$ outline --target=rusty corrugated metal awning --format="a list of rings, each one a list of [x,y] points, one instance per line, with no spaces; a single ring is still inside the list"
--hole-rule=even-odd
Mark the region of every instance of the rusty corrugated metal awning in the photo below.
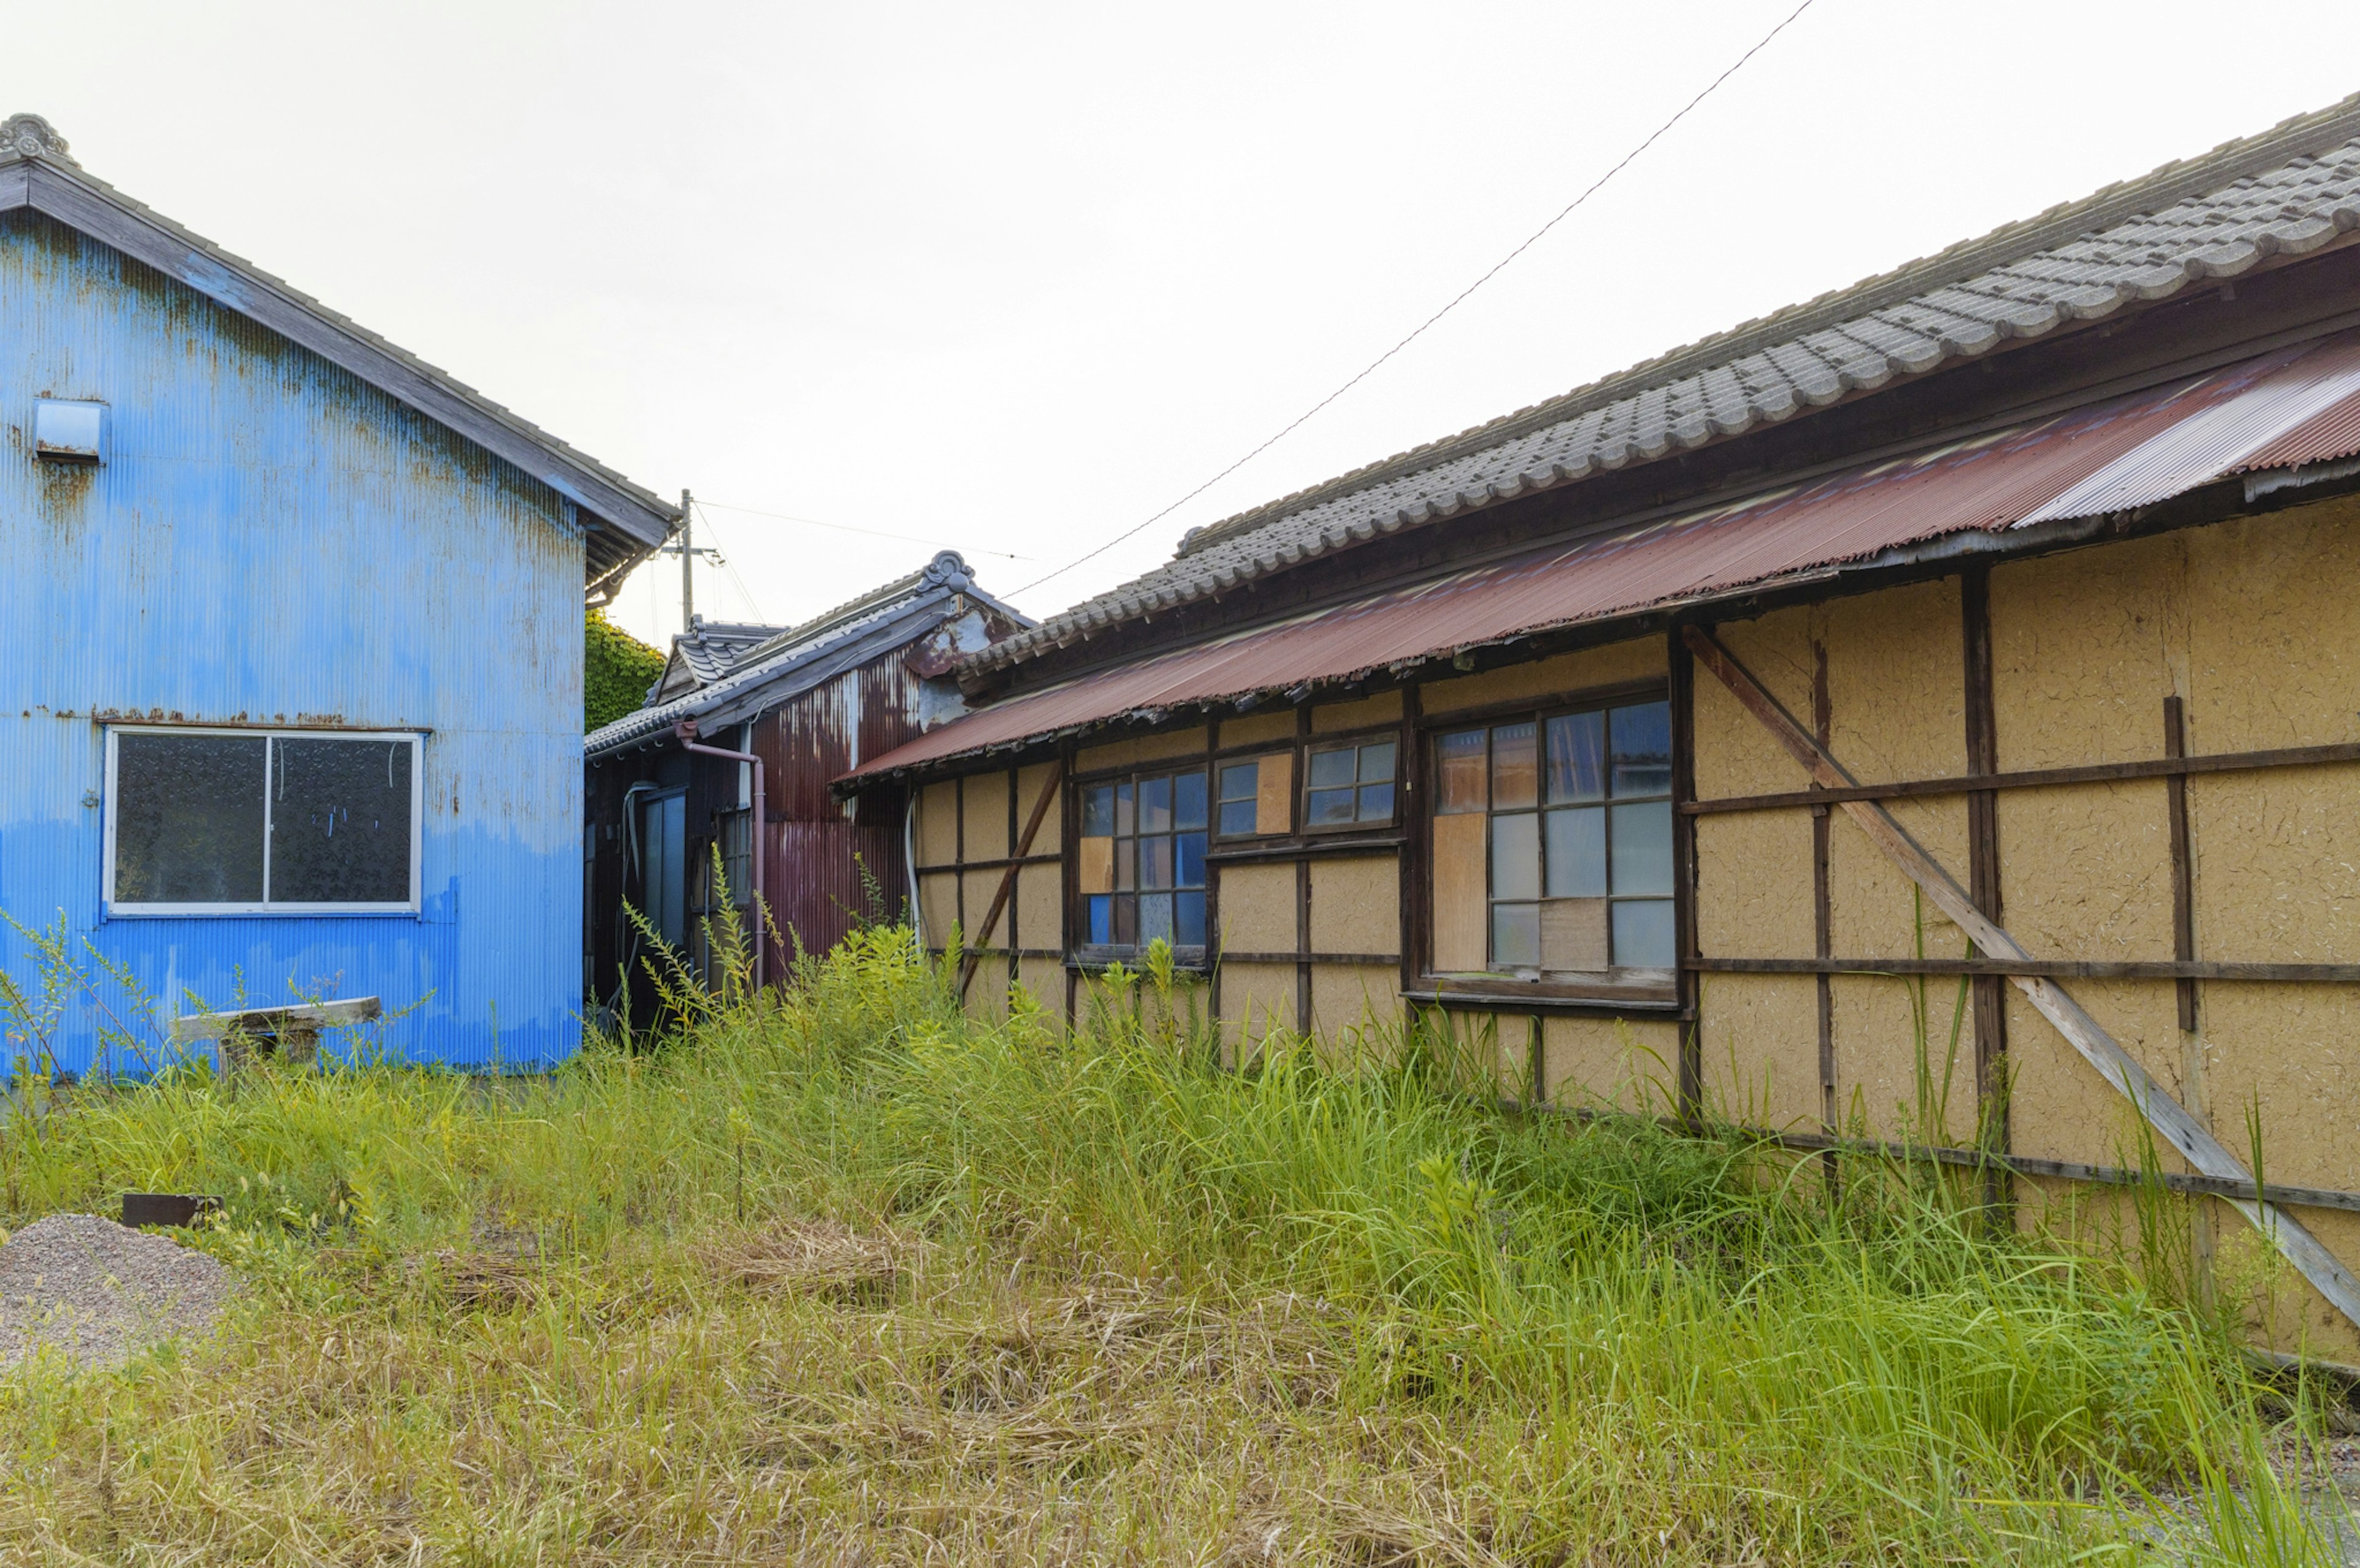
[[[2360,334],[2350,333],[2259,357],[2220,371],[1903,459],[1857,469],[1799,487],[1522,556],[1335,609],[1184,648],[984,708],[863,765],[845,780],[871,779],[926,763],[1031,742],[1106,721],[1367,674],[1529,633],[1622,616],[1855,563],[1943,537],[2092,517],[2152,504],[2215,479],[2255,469],[2319,462],[2360,452]]]

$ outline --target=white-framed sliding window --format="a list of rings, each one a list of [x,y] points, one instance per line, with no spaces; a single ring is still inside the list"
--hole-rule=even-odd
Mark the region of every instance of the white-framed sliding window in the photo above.
[[[421,735],[415,732],[231,729],[169,726],[109,726],[105,746],[104,868],[106,908],[113,916],[415,913],[420,908],[420,846],[422,836]]]

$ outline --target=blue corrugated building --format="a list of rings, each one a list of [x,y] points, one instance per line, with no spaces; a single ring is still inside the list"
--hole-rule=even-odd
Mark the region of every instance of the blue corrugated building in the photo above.
[[[68,1071],[141,1072],[188,1014],[377,996],[386,1015],[368,1038],[397,1055],[472,1067],[546,1064],[574,1049],[583,994],[582,618],[585,592],[614,580],[674,526],[676,509],[438,371],[82,171],[47,123],[21,114],[0,125],[0,965],[16,990],[7,1053]],[[88,983],[57,988],[28,931],[60,938]]]

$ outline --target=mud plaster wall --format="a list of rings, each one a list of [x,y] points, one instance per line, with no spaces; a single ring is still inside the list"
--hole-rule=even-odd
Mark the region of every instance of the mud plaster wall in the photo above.
[[[918,864],[924,866],[950,865],[956,859],[956,783],[950,780],[925,786],[912,803],[919,815],[914,837]]]
[[[1542,1018],[1544,1094],[1548,1103],[1568,1106],[1609,1106],[1641,1114],[1668,1114],[1676,1105],[1680,1028],[1676,1021],[1652,1018],[1622,1019],[1584,1016],[1551,1017]],[[1522,1074],[1520,1055],[1527,1038],[1525,1019],[1514,1015],[1497,1015],[1505,1070]]]
[[[1324,953],[1398,954],[1400,928],[1398,857],[1390,853],[1381,855],[1315,859],[1311,864],[1310,936],[1312,952]]]
[[[1959,583],[1953,578],[1792,609],[1715,628],[1717,637],[1792,715],[1810,724],[1817,649],[1826,659],[1830,751],[1862,780],[1958,775],[1965,768],[1964,691]],[[1958,1018],[1956,983],[1840,975],[1831,983],[1837,1115],[1880,1137],[1944,1130],[1972,1137],[1976,1109],[1971,1029],[1962,1028],[1955,1056],[1950,1033]],[[1816,1124],[1822,1115],[1816,981],[1810,975],[1709,975],[1700,988],[1698,1036],[1708,1095],[1719,1109],[1778,1127]],[[1699,951],[1713,957],[1804,957],[1813,953],[1811,814],[1801,809],[1702,817],[1697,821]],[[1860,958],[1964,955],[1964,935],[1918,897],[1914,885],[1840,811],[1830,818],[1830,924],[1835,955]],[[1695,767],[1699,798],[1794,790],[1809,783],[1802,768],[1718,681],[1700,673],[1695,689]],[[1966,817],[1962,800],[1896,801],[1893,813],[1927,849],[1965,879]]]
[[[1224,962],[1220,975],[1220,1015],[1223,1035],[1232,1049],[1231,1062],[1238,1061],[1234,1051],[1241,1040],[1249,1047],[1271,1029],[1293,1029],[1296,1015],[1296,970],[1293,964],[1236,964]]]
[[[2160,755],[2165,695],[2184,696],[2190,750],[2203,754],[2360,739],[2360,503],[2345,500],[2005,568],[1994,573],[1994,644],[2003,767],[2048,766]],[[2202,982],[2195,1037],[2179,1034],[2169,982],[2075,982],[2075,996],[2234,1149],[2245,1148],[2246,1112],[2260,1116],[2267,1169],[2289,1183],[2360,1188],[2360,1080],[2354,1068],[2360,996],[2352,987]],[[2328,767],[2197,777],[2188,784],[2197,955],[2231,962],[2353,962],[2360,948],[2360,769]],[[2001,798],[2008,926],[2037,953],[2102,958],[2169,956],[2169,876],[2164,786],[2124,784],[2073,791],[2018,791]],[[2049,1047],[2053,1036],[2011,1025],[2011,1040],[2040,1041],[2038,1055],[2013,1046],[2018,1148],[2119,1132],[2120,1112],[2090,1068]]]
[[[1373,1051],[1383,1050],[1399,1028],[1401,1015],[1398,970],[1395,966],[1322,964],[1313,966],[1311,991],[1313,1029],[1330,1043],[1349,1051],[1357,1044]]]
[[[1296,723],[1293,711],[1288,709],[1253,714],[1224,721],[1218,728],[1219,745],[1223,748],[1292,741],[1296,732]]]
[[[1018,946],[1034,950],[1061,950],[1063,946],[1063,876],[1060,865],[1029,865],[1021,868],[1016,896]]]
[[[1422,713],[1430,715],[1524,699],[1552,700],[1590,689],[1667,674],[1667,642],[1657,636],[1560,655],[1529,664],[1513,665],[1478,674],[1428,682],[1420,688]]]
[[[1011,854],[1008,822],[1009,808],[1009,777],[1004,771],[972,774],[964,779],[965,834],[963,844],[965,862],[1003,858]],[[989,893],[985,894],[986,904],[971,911],[971,921],[979,921],[983,909],[989,908]]]
[[[957,917],[956,897],[957,874],[954,872],[921,873],[919,879],[920,916],[924,941],[931,947],[938,949],[945,945]]]
[[[1074,760],[1076,773],[1204,754],[1207,746],[1208,730],[1202,726],[1141,736],[1079,750]]]
[[[1017,821],[1020,835],[1031,819],[1056,768],[1054,764],[1042,763],[1019,769],[1017,784]],[[1059,854],[1062,842],[1062,813],[1054,799],[1040,822],[1027,852],[1032,855]]]
[[[1292,863],[1234,864],[1219,868],[1218,920],[1221,946],[1243,952],[1292,953],[1296,950],[1295,886],[1296,869]]]
[[[1329,733],[1397,723],[1403,715],[1403,701],[1400,691],[1387,691],[1356,702],[1319,705],[1312,710],[1312,728],[1315,733]]]

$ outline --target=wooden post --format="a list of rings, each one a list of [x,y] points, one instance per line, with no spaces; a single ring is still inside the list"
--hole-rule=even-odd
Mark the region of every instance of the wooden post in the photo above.
[[[2202,1174],[2237,1181],[2253,1180],[2243,1165],[2051,978],[2014,975],[2009,979],[2111,1085],[2129,1099],[2150,1126]],[[2028,960],[2031,956],[2011,935],[1982,913],[1967,891],[1874,800],[1847,799],[1841,807],[1874,844],[1923,889],[1929,899],[1988,956]],[[1689,649],[1772,734],[1816,781],[1831,789],[1857,789],[1855,780],[1721,644],[1699,627],[1688,626],[1684,635]],[[2360,1325],[2360,1280],[2293,1216],[2266,1201],[2228,1199],[2345,1318]]]
[[[1830,871],[1831,828],[1830,807],[1824,803],[1812,806],[1815,956],[1826,960],[1833,957]],[[1818,1053],[1824,1130],[1832,1136],[1839,1128],[1838,1078],[1833,1029],[1832,974],[1820,973],[1816,977]],[[1822,748],[1830,744],[1832,717],[1825,643],[1814,637],[1812,698],[1814,732]],[[1837,1168],[1831,1157],[1828,1168],[1831,1180]]]
[[[2166,778],[2172,883],[2175,960],[2184,963],[2195,960],[2191,855],[2185,774],[2175,774]],[[2183,699],[2175,693],[2164,699],[2164,749],[2167,758],[2180,759],[2187,756]],[[2196,980],[2183,977],[2177,982],[2178,1024],[2182,1031],[2194,1031],[2198,1026]]]
[[[1296,887],[1295,954],[1296,958],[1296,1028],[1298,1034],[1308,1036],[1312,1024],[1311,861],[1307,855],[1295,859]],[[1307,786],[1308,747],[1312,733],[1310,707],[1307,701],[1296,703],[1296,739],[1292,779],[1293,798],[1290,803],[1290,828],[1298,834],[1303,831],[1302,804]]]
[[[1667,633],[1668,704],[1671,731],[1671,786],[1674,803],[1673,866],[1674,871],[1677,1013],[1680,1029],[1677,1089],[1680,1117],[1693,1127],[1700,1123],[1704,1107],[1699,975],[1690,963],[1698,956],[1696,819],[1679,811],[1678,805],[1695,799],[1694,751],[1693,664],[1687,643],[1676,631]]]
[[[1961,575],[1961,615],[1966,765],[1969,774],[1985,778],[1999,771],[1989,600],[1989,567],[1979,562]],[[2006,982],[1999,976],[1976,976],[1971,982],[1978,1099],[1978,1146],[2005,1153],[2010,1148],[2005,1023]],[[1996,790],[1972,791],[1967,797],[1970,892],[1977,908],[1995,925],[2004,920]],[[2006,1171],[1994,1165],[1987,1175],[1985,1201],[1996,1212],[2012,1197]]]

